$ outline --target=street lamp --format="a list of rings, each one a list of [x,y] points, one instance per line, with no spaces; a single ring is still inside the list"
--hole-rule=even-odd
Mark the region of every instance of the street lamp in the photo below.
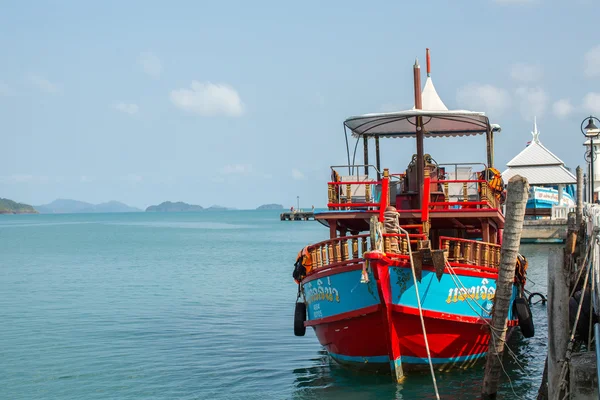
[[[594,138],[598,136],[600,132],[599,128],[594,124],[594,120],[600,122],[598,118],[591,116],[582,121],[580,129],[584,136],[590,139],[590,145],[589,156],[590,168],[589,185],[591,194],[590,198],[590,202],[594,203],[595,184],[594,165],[596,158],[596,153],[594,143]],[[587,122],[587,126],[586,124],[585,129],[583,125]],[[588,154],[586,154],[586,159],[588,158]]]

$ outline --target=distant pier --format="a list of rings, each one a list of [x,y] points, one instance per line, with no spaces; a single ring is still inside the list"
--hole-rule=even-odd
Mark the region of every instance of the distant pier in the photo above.
[[[314,212],[295,211],[293,212],[285,212],[281,214],[280,213],[280,217],[281,221],[305,221],[314,220]]]

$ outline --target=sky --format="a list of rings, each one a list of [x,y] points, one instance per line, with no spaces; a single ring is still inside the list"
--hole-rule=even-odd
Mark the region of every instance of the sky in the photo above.
[[[325,206],[331,165],[347,164],[343,121],[353,115],[409,109],[413,106],[412,66],[417,56],[424,65],[426,47],[431,49],[433,82],[447,108],[483,111],[503,129],[496,139],[496,167],[503,171],[507,162],[522,150],[530,139],[536,115],[542,143],[573,169],[585,165],[581,121],[591,114],[600,115],[600,2],[595,0],[478,0],[286,2],[276,1],[174,1],[114,1],[93,2],[59,1],[5,2],[0,17],[0,196],[39,206],[60,197],[97,203],[116,200],[141,208],[167,200],[247,209],[271,202],[295,207],[298,195],[301,207]],[[485,161],[485,141],[480,137],[425,140],[425,151],[440,163]],[[382,140],[382,166],[403,173],[417,147],[411,139]]]

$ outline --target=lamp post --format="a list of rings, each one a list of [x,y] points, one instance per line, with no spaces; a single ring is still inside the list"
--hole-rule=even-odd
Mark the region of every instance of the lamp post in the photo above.
[[[298,213],[300,211],[299,202],[299,196],[297,196],[297,207]]]
[[[585,137],[589,138],[590,142],[590,149],[588,154],[586,154],[586,160],[589,154],[590,169],[589,180],[589,184],[588,184],[590,192],[589,202],[594,202],[595,186],[595,182],[594,165],[596,158],[596,152],[594,144],[594,139],[599,135],[600,131],[596,125],[594,124],[594,120],[600,122],[600,120],[594,116],[590,116],[590,117],[583,120],[580,127],[581,131]],[[587,120],[587,124],[585,127],[583,126],[586,122]]]

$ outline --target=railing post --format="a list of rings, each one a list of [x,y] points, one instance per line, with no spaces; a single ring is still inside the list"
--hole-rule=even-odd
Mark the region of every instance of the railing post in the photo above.
[[[353,238],[352,241],[352,249],[353,259],[355,259],[359,258],[358,247],[358,240],[357,238]]]
[[[346,187],[346,203],[352,203],[352,191],[351,184],[347,184]]]

